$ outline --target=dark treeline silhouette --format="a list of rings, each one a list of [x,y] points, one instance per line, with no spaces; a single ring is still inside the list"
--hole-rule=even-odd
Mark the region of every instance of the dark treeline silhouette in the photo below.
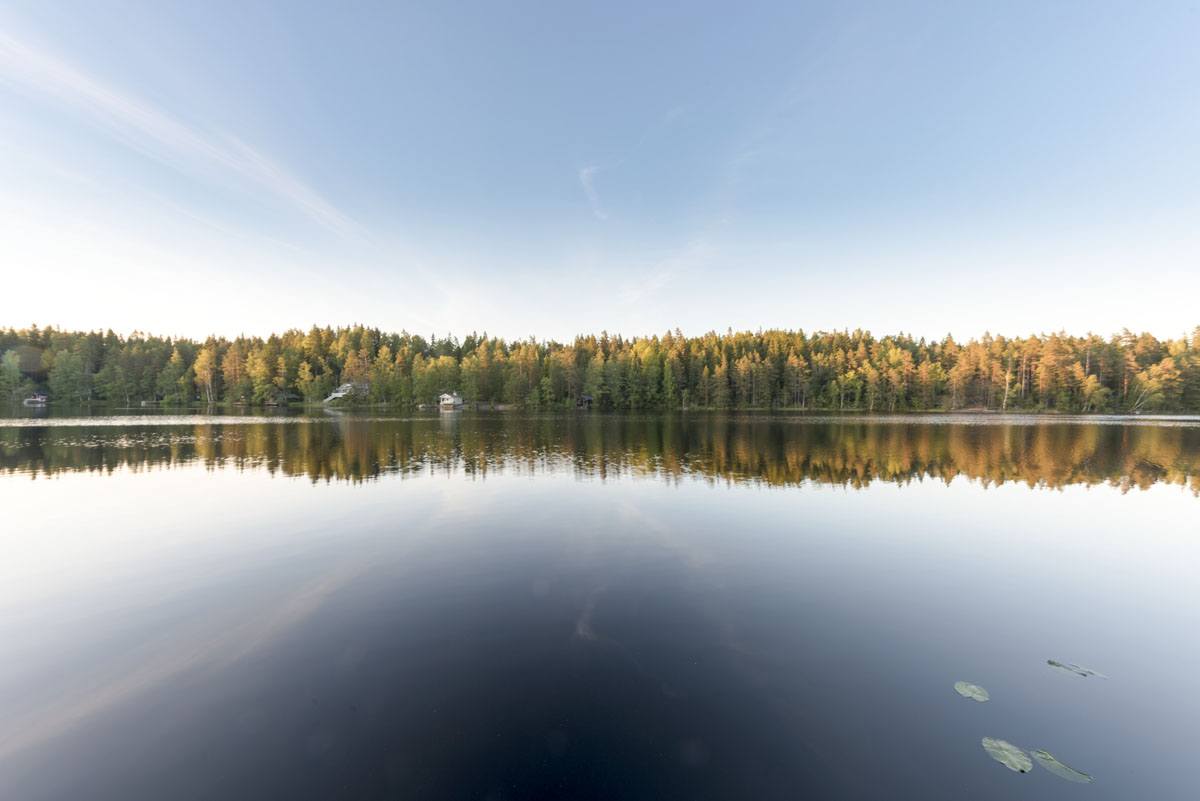
[[[1200,426],[1177,424],[1104,425],[1084,422],[993,423],[891,421],[718,414],[670,415],[521,415],[472,413],[392,419],[346,415],[335,419],[305,418],[187,418],[187,422],[133,420],[119,425],[95,425],[82,418],[59,425],[25,424],[0,426],[0,471],[40,476],[79,471],[102,472],[196,465],[214,469],[256,469],[319,481],[362,481],[380,476],[459,471],[478,477],[507,472],[572,471],[589,479],[644,474],[681,480],[685,478],[789,486],[810,482],[860,488],[880,480],[902,484],[921,479],[948,482],[959,475],[987,486],[1015,482],[1039,488],[1106,484],[1126,489],[1164,483],[1183,486],[1200,496]]]
[[[110,332],[71,332],[35,327],[0,331],[0,398],[10,403],[35,390],[48,391],[51,404],[227,404],[272,405],[321,401],[338,385],[353,384],[356,391],[344,402],[409,407],[433,401],[439,393],[459,391],[469,403],[504,403],[530,408],[593,407],[620,410],[688,408],[823,409],[881,411],[978,409],[1134,412],[1155,410],[1200,412],[1200,326],[1188,337],[1166,340],[1126,331],[1111,337],[1052,334],[1013,338],[988,335],[961,344],[950,337],[934,342],[902,335],[877,338],[866,332],[765,331],[685,336],[677,332],[654,337],[580,336],[572,342],[506,341],[474,333],[461,340],[385,332],[367,327],[298,329],[267,337],[210,338],[202,342],[135,334],[125,337]]]

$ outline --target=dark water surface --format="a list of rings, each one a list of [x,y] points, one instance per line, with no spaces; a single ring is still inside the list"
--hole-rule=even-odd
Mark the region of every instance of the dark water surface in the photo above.
[[[1194,799],[1195,724],[1200,711],[1200,421],[974,417],[866,418],[450,414],[424,417],[164,417],[0,420],[0,799],[42,799]],[[1048,751],[1096,781],[1072,784],[1037,766],[1025,776],[994,762],[979,744],[986,736]],[[992,700],[979,704],[954,693],[959,679],[985,686]],[[1082,678],[1046,663],[1074,662],[1107,675]]]

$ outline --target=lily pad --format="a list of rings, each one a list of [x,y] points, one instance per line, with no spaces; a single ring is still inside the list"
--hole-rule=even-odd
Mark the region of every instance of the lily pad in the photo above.
[[[981,703],[990,700],[990,695],[986,689],[975,684],[963,681],[959,681],[954,684],[955,691],[961,696]]]
[[[1020,748],[1004,740],[984,737],[981,742],[982,746],[992,758],[1011,770],[1020,773],[1028,773],[1032,768],[1032,762],[1029,756]]]
[[[1031,752],[1033,757],[1044,769],[1065,780],[1078,783],[1091,783],[1094,779],[1090,775],[1074,769],[1060,761],[1047,751],[1038,749]]]
[[[1050,658],[1046,663],[1050,666],[1083,677],[1094,677],[1107,679],[1107,676],[1094,670],[1072,663],[1064,663]]]

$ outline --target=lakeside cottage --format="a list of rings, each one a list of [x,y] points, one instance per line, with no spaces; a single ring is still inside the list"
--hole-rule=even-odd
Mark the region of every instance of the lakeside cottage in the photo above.
[[[370,389],[370,384],[365,383],[343,383],[334,390],[322,401],[327,404],[346,397],[366,396]]]
[[[463,398],[456,392],[452,393],[442,393],[439,397],[439,407],[442,409],[457,409],[463,407]]]

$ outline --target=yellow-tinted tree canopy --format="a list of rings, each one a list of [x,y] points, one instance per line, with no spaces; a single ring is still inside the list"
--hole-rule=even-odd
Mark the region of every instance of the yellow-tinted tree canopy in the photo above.
[[[1057,333],[1016,338],[987,335],[960,344],[950,337],[932,342],[903,335],[877,337],[860,330],[810,333],[780,330],[685,336],[677,332],[629,339],[607,334],[580,336],[570,343],[529,340],[509,342],[474,333],[464,338],[428,338],[358,326],[289,331],[268,337],[210,338],[203,342],[135,334],[125,337],[109,332],[71,332],[45,328],[0,331],[0,398],[12,402],[33,389],[47,389],[51,403],[130,405],[142,402],[268,405],[320,401],[341,384],[353,385],[341,402],[406,407],[433,402],[440,392],[460,392],[468,403],[503,403],[535,408],[586,407],[617,410],[695,408],[811,409],[882,411],[979,409],[1095,412],[1200,411],[1200,326],[1190,336],[1168,341],[1126,331],[1108,338]]]

